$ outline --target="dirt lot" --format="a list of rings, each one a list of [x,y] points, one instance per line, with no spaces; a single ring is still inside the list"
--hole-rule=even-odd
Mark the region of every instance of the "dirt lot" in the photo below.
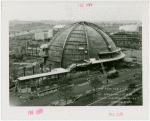
[[[140,62],[142,62],[142,50],[133,50],[132,55],[133,56],[138,58],[136,59]],[[131,50],[126,50],[128,51],[123,51],[123,53],[125,53],[127,57],[131,57]]]

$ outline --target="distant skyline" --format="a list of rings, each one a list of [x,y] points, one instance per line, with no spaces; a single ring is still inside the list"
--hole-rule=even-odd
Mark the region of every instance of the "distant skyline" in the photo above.
[[[142,2],[107,2],[109,1],[103,2],[91,2],[93,1],[87,2],[78,2],[80,1],[74,2],[60,2],[56,1],[58,2],[3,2],[2,5],[2,10],[4,9],[7,11],[6,16],[7,16],[9,20],[14,20],[31,21],[50,20],[62,20],[81,21],[85,20],[94,21],[127,21],[142,21]],[[91,5],[93,6],[85,7],[87,6],[85,5],[89,3],[93,4]],[[79,4],[83,5],[83,7],[78,7],[80,6]]]

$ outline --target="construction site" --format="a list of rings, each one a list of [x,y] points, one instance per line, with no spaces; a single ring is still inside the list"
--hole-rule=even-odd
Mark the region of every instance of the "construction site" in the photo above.
[[[49,42],[37,42],[33,46],[29,46],[29,43],[27,42],[25,47],[23,56],[21,61],[16,61],[15,57],[10,56],[10,61],[12,64],[12,71],[14,71],[14,65],[18,71],[11,76],[10,95],[10,105],[13,106],[109,106],[142,105],[142,49],[140,49],[142,42],[141,35],[137,35],[137,38],[132,41],[132,36],[129,41],[126,37],[121,39],[121,41],[117,38],[115,34],[111,35],[110,33],[100,26],[96,24],[89,22],[83,21],[79,21],[74,23],[68,24],[62,27],[52,38]],[[116,43],[122,43],[131,45],[135,43],[139,45],[139,49],[135,49],[131,47],[126,48]]]

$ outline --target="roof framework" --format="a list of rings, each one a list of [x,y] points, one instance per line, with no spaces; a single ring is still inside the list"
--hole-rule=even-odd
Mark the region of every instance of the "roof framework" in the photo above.
[[[73,63],[77,63],[77,62],[92,58],[97,56],[97,54],[101,51],[105,53],[105,51],[110,53],[116,50],[116,47],[112,41],[107,31],[95,24],[83,21],[79,22],[76,22],[76,23],[65,26],[58,34],[54,36],[52,40],[49,44],[49,61],[58,63],[58,66],[56,67],[64,67]]]

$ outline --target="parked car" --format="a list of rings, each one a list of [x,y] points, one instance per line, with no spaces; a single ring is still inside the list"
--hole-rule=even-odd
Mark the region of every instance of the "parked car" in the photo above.
[[[107,78],[114,78],[119,76],[119,72],[116,70],[111,70],[113,71],[109,71],[107,75]]]

